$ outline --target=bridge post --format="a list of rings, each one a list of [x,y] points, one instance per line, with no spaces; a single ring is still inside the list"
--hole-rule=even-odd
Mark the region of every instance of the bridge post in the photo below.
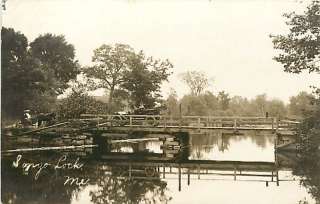
[[[178,174],[179,177],[179,193],[181,190],[181,166],[179,163],[178,172],[179,176]]]
[[[235,117],[234,122],[234,131],[238,130],[237,129],[237,119]]]
[[[179,107],[179,129],[181,129],[182,123],[182,105],[180,102]]]
[[[201,129],[201,117],[198,117],[198,130],[200,133]]]
[[[97,124],[97,128],[98,130],[100,125],[98,124],[100,124],[100,120],[99,116],[97,116],[98,119]]]
[[[165,178],[165,172],[166,174],[165,170],[165,166],[163,166],[163,178]]]
[[[129,119],[129,125],[132,126],[132,116],[130,116]]]

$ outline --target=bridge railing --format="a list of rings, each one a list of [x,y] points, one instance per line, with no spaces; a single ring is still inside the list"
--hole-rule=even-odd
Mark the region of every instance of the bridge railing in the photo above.
[[[285,120],[279,120],[274,117],[248,117],[222,116],[224,117],[216,116],[183,116],[177,117],[162,115],[116,115],[94,114],[81,114],[81,120],[91,120],[97,121],[100,125],[113,126],[127,126],[131,127],[138,126],[170,127],[175,127],[206,128],[218,128],[220,127],[233,128],[235,129],[243,127],[250,128],[264,128],[275,129],[283,128],[292,129],[296,128],[299,122],[295,121]]]

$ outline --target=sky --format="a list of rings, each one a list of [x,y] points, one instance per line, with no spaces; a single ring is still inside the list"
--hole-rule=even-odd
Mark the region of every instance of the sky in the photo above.
[[[270,99],[277,98],[288,102],[290,96],[296,95],[301,91],[312,91],[308,86],[315,85],[320,86],[320,75],[304,73],[297,75],[283,72],[282,65],[272,59],[278,53],[274,49],[269,35],[284,33],[288,31],[283,13],[296,10],[301,12],[305,8],[305,4],[295,0],[200,0],[22,0],[8,0],[6,6],[7,10],[2,14],[2,24],[6,27],[10,27],[25,34],[30,42],[42,33],[64,34],[67,40],[75,46],[76,57],[82,65],[90,65],[93,50],[104,44],[125,43],[133,47],[136,51],[143,50],[147,56],[163,59],[168,59],[174,64],[173,73],[168,82],[164,83],[162,89],[163,95],[167,96],[171,88],[175,89],[180,98],[189,92],[187,86],[180,81],[179,74],[191,70],[204,71],[213,82],[208,90],[214,93],[224,90],[232,96],[237,95],[252,98],[259,94],[266,93]]]

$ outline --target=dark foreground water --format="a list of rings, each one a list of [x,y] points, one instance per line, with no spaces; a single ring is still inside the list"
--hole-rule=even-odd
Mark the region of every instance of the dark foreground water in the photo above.
[[[38,152],[21,154],[17,153],[7,157],[2,157],[2,179],[1,190],[3,203],[81,203],[85,204],[90,203],[100,204],[105,203],[202,203],[255,203],[277,203],[281,204],[304,203],[317,203],[313,196],[309,193],[310,189],[300,184],[303,175],[292,175],[297,164],[296,153],[274,153],[274,135],[254,132],[248,132],[243,135],[227,135],[220,132],[212,132],[206,135],[200,134],[191,135],[187,143],[179,144],[181,149],[169,148],[164,151],[163,142],[155,139],[147,141],[138,141],[119,143],[114,143],[108,147],[108,151],[103,153],[103,157],[99,157],[88,151],[82,156],[78,153],[74,156],[73,151],[67,152]]]

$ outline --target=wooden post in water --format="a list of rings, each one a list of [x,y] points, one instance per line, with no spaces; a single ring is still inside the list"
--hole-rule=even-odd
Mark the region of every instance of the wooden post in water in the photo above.
[[[234,122],[234,131],[238,130],[237,129],[237,119],[235,117]]]
[[[133,123],[132,122],[132,116],[130,116],[129,119],[129,124],[131,127]]]
[[[278,187],[279,185],[279,175],[277,170],[276,172],[276,181]]]
[[[181,129],[182,123],[182,105],[180,102],[179,107],[179,129]]]
[[[188,169],[188,173],[187,177],[188,175],[187,182],[188,187],[190,184],[190,169]]]
[[[99,116],[96,116],[96,118],[98,118],[97,124],[97,128],[99,131],[99,125],[100,127],[99,123],[100,125],[100,120]]]
[[[181,189],[181,166],[179,163],[178,172],[179,176],[178,174],[179,178],[179,188],[178,186],[179,190],[180,193]]]
[[[198,165],[198,170],[197,168],[198,172],[198,179],[200,179],[200,165]]]
[[[163,178],[165,178],[165,166],[163,166]]]

